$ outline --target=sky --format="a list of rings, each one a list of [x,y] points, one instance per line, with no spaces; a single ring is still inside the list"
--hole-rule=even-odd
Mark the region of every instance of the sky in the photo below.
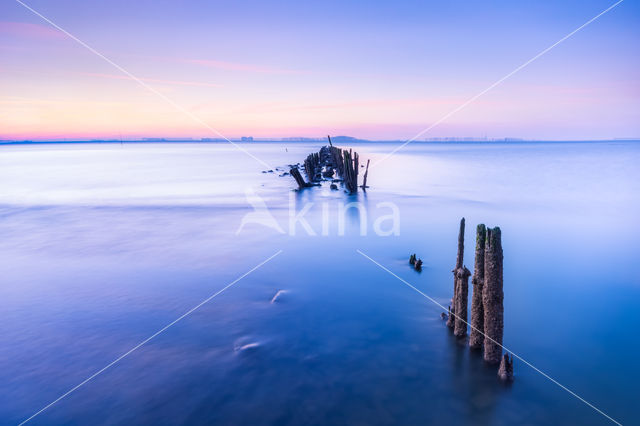
[[[169,1],[21,0],[152,88],[152,92],[15,1],[0,1],[0,139],[27,140],[90,138],[193,137],[320,137],[327,134],[352,136],[374,140],[409,139],[436,122],[613,4],[616,0],[548,1],[332,1]],[[419,137],[516,137],[528,139],[599,139],[640,137],[640,4],[633,0],[624,2]]]

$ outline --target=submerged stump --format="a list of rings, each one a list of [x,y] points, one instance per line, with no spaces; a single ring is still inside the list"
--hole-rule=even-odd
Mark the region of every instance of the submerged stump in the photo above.
[[[513,357],[510,357],[508,353],[505,353],[502,357],[499,368],[498,373],[498,377],[502,380],[508,382],[513,381]]]

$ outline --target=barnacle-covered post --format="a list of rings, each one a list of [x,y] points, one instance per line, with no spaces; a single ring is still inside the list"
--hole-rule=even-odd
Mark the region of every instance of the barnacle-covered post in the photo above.
[[[473,290],[472,300],[469,345],[472,348],[477,349],[481,348],[484,340],[484,318],[483,295],[484,272],[485,254],[486,228],[484,224],[477,225],[474,271],[472,280]]]
[[[499,227],[487,229],[485,248],[484,271],[483,301],[484,319],[484,360],[490,363],[496,364],[501,361],[502,353],[503,325],[503,252],[501,242],[501,231]]]
[[[457,281],[456,292],[454,300],[455,306],[455,314],[454,335],[458,337],[465,337],[467,330],[468,293],[468,285],[469,277],[472,273],[464,266],[456,270]]]

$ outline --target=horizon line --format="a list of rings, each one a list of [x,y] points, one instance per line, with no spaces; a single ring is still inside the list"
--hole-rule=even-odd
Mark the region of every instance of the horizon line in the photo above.
[[[38,144],[55,143],[59,144],[70,143],[183,143],[207,143],[226,142],[226,139],[205,137],[201,138],[187,137],[138,137],[136,138],[59,138],[11,139],[0,139],[0,145],[17,144]],[[536,138],[502,137],[491,138],[487,137],[434,137],[413,141],[418,143],[423,142],[575,142],[640,141],[640,137],[617,137],[586,139],[582,138]],[[260,142],[327,142],[327,137],[306,137],[302,136],[286,137],[258,137],[244,136],[244,137],[229,138],[235,142],[255,143]],[[405,139],[371,139],[340,135],[331,137],[339,142],[403,142]]]

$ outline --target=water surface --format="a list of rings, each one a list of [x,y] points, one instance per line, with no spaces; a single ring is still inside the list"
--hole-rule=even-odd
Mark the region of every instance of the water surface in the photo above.
[[[0,152],[0,422],[19,423],[279,250],[281,254],[35,418],[33,424],[139,423],[302,424],[608,424],[607,419],[520,361],[515,361],[516,383],[506,387],[496,380],[496,370],[455,340],[438,316],[442,310],[357,253],[361,250],[440,303],[447,304],[452,292],[451,270],[455,262],[458,221],[464,216],[467,222],[465,265],[472,269],[475,224],[502,227],[504,248],[505,346],[624,425],[638,423],[636,408],[640,379],[636,331],[640,326],[640,280],[637,273],[640,231],[636,220],[640,203],[640,145],[626,142],[594,143],[414,143],[369,170],[369,192],[352,197],[323,187],[295,193],[293,178],[263,172],[265,167],[228,144],[95,144],[2,146]],[[274,168],[300,161],[319,144],[254,143],[242,145]],[[243,216],[253,210],[245,198],[246,187],[262,198],[285,233],[250,222],[236,235]],[[400,211],[400,235],[375,236],[373,222],[390,211],[378,204],[392,201]],[[299,209],[307,202],[313,203],[305,217],[317,236],[309,236],[299,224],[293,236],[287,219],[291,202]],[[395,146],[390,144],[355,144],[362,157],[378,161]],[[366,221],[354,208],[347,211],[344,236],[339,236],[339,204],[356,200],[367,210]],[[406,259],[414,251],[426,262],[421,275],[410,269]],[[328,236],[322,236],[323,207],[328,210]]]

